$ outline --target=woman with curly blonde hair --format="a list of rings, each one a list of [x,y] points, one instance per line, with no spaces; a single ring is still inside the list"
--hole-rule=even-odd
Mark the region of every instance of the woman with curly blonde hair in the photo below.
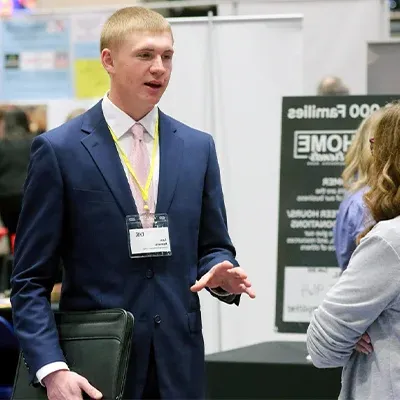
[[[350,258],[356,247],[356,237],[364,230],[370,219],[370,215],[364,203],[363,196],[368,189],[367,182],[372,163],[372,158],[370,150],[369,140],[373,135],[382,114],[382,109],[379,109],[361,123],[353,139],[345,158],[345,168],[342,174],[344,188],[348,191],[340,205],[333,231],[336,256],[339,267],[343,270],[347,268]]]
[[[365,202],[375,222],[366,228],[346,270],[335,285],[328,292],[323,302],[314,313],[307,334],[307,348],[314,364],[319,368],[343,367],[340,400],[356,400],[375,399],[396,400],[400,399],[400,212],[400,104],[394,104],[384,108],[373,138],[371,138],[372,164],[368,180],[369,189],[364,196]]]

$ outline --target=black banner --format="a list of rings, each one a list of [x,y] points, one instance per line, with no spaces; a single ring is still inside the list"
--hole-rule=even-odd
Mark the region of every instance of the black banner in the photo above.
[[[276,310],[276,326],[278,332],[305,333],[313,311],[322,301],[326,292],[337,280],[340,272],[335,256],[332,230],[334,225],[338,208],[344,194],[343,183],[340,177],[344,167],[344,157],[351,143],[354,134],[360,123],[373,112],[389,102],[400,98],[400,96],[344,96],[342,97],[288,97],[283,99],[282,120],[280,184],[278,254]]]

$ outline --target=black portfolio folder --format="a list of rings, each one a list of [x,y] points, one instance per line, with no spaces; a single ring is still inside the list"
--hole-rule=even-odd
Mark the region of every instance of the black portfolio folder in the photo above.
[[[133,317],[131,313],[121,309],[78,312],[63,312],[55,313],[56,322],[60,339],[60,344],[70,370],[82,375],[96,388],[103,394],[103,399],[113,399],[118,400],[122,399],[126,379],[131,347],[133,327]],[[40,385],[31,385],[29,375],[22,354],[20,354],[14,383],[12,400],[47,400],[46,389]]]

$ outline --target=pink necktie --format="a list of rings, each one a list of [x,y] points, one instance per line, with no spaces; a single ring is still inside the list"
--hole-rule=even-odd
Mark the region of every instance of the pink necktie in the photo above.
[[[145,188],[150,169],[150,161],[148,151],[145,143],[143,139],[144,133],[144,127],[137,122],[131,129],[133,136],[133,147],[130,156],[130,162],[142,188]],[[129,173],[129,181],[132,192],[137,208],[139,214],[147,214],[144,208],[145,203],[140,190],[134,178]],[[149,208],[149,213],[154,213],[155,209],[153,190],[153,183],[151,182],[149,190],[149,195],[147,204]],[[144,228],[153,227],[153,218],[142,216],[141,220]]]

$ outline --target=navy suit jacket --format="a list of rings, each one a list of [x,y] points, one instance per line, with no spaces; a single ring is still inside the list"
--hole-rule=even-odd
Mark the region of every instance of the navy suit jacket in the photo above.
[[[33,142],[30,162],[17,234],[11,296],[14,324],[32,379],[40,368],[46,364],[64,359],[59,343],[49,300],[61,257],[65,269],[60,306],[60,310],[93,310],[119,307],[131,311],[135,318],[131,364],[127,384],[127,398],[140,398],[146,378],[150,345],[153,340],[160,389],[162,398],[203,398],[205,385],[204,350],[199,297],[189,288],[214,265],[226,259],[236,265],[235,250],[228,235],[225,209],[215,146],[211,136],[193,129],[160,112],[160,174],[156,212],[168,214],[172,256],[134,259],[129,257],[125,216],[137,214],[136,206],[117,151],[105,121],[100,102],[89,111],[60,127],[39,136]],[[230,303],[239,304],[240,297],[236,296]]]

